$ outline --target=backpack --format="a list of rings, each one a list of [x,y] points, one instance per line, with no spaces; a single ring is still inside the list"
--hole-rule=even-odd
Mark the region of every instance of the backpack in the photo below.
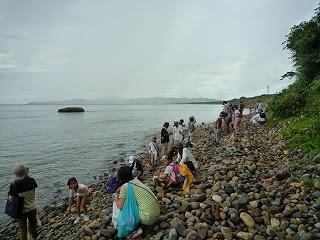
[[[227,117],[228,115],[228,113],[221,111],[223,112],[220,112],[219,116],[222,117]]]
[[[263,112],[260,113],[260,118],[266,118],[266,114]]]
[[[180,176],[180,164],[174,163],[170,165],[173,167],[174,174],[175,172],[175,179],[177,184],[182,183],[184,182],[184,178],[181,174]]]
[[[112,175],[108,182],[108,187],[103,191],[106,193],[115,193],[117,189],[119,186],[119,180],[116,173],[115,175],[114,173],[113,177]]]

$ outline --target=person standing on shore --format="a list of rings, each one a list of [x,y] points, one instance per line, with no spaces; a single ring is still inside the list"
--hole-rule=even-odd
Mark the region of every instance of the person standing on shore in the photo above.
[[[221,138],[221,134],[223,125],[223,118],[227,115],[223,115],[226,113],[222,112],[219,115],[218,119],[215,122],[215,126],[214,130],[215,134],[215,142],[218,146]]]
[[[234,124],[235,134],[238,135],[240,134],[240,130],[241,118],[240,116],[241,112],[239,110],[237,105],[234,105]]]
[[[73,178],[68,179],[67,185],[68,185],[70,189],[69,204],[67,211],[71,212],[72,205],[74,204],[74,198],[77,197],[77,201],[76,205],[77,209],[77,216],[79,216],[75,219],[74,224],[78,224],[81,218],[80,215],[81,211],[81,207],[82,207],[84,211],[84,215],[83,217],[84,221],[88,221],[89,220],[89,216],[87,214],[87,208],[86,203],[88,195],[92,190],[92,189],[83,184],[79,184],[76,178],[72,177]]]
[[[170,134],[168,130],[169,124],[169,122],[165,122],[163,125],[161,132],[161,142],[162,146],[161,153],[161,157],[167,154],[168,152],[169,147],[169,143],[170,139],[169,140]]]
[[[183,129],[183,131],[186,126],[184,123],[184,119],[180,119],[179,121],[179,125],[181,125]]]
[[[178,121],[174,121],[174,125],[173,128],[172,133],[174,137],[173,147],[174,146],[180,146],[178,145],[182,144],[183,140],[183,129],[182,125],[180,125]]]
[[[224,127],[223,125],[224,131],[225,133],[229,133],[229,126],[231,122],[232,115],[232,111],[230,105],[226,102],[228,101],[223,101],[223,106],[224,104],[223,110],[227,115],[224,120]]]
[[[20,240],[27,240],[27,231],[28,233],[27,225],[27,221],[29,221],[29,229],[33,239],[37,239],[38,234],[37,231],[37,213],[35,199],[35,190],[38,186],[34,178],[28,176],[29,172],[29,168],[21,164],[16,164],[13,169],[15,176],[15,180],[11,183],[9,192],[8,193],[8,201],[13,201],[13,196],[24,197],[24,202],[23,206],[22,215],[18,220],[20,235]]]
[[[240,113],[243,114],[244,107],[245,107],[243,102],[241,101],[240,100],[239,109]]]
[[[158,162],[157,161],[158,157],[158,153],[159,149],[158,151],[157,137],[155,136],[154,135],[149,143],[149,151],[151,162],[151,166],[157,166]]]
[[[189,119],[188,125],[189,135],[189,140],[191,143],[192,139],[193,133],[195,130],[195,126],[196,120],[194,116],[190,116]]]

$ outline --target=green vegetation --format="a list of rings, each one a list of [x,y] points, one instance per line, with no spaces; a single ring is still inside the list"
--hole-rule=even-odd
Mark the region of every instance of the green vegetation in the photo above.
[[[295,82],[272,99],[268,106],[268,111],[269,119],[275,122],[280,120],[284,123],[285,127],[283,134],[285,138],[289,140],[289,147],[295,147],[299,148],[313,156],[320,152],[320,123],[319,119],[320,107],[320,6],[315,11],[315,15],[310,21],[306,21],[292,27],[290,33],[286,36],[286,40],[283,44],[285,49],[289,50],[296,72],[288,72],[282,76],[282,79],[289,77],[295,77]]]
[[[240,97],[239,99],[235,99],[229,100],[227,101],[230,102],[234,105],[239,105],[239,104],[241,100],[244,104],[245,103],[246,108],[248,108],[255,107],[257,102],[260,100],[264,103],[268,103],[274,98],[275,94],[263,94],[263,95],[252,97]]]
[[[306,179],[301,181],[302,184],[310,187],[314,187],[316,180],[314,179]]]

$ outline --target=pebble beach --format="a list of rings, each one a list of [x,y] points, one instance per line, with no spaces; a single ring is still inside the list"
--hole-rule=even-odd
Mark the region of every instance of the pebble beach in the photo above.
[[[164,166],[160,166],[155,170],[150,166],[148,153],[139,156],[144,167],[144,173],[143,182],[152,188],[162,206],[159,221],[151,227],[142,226],[143,234],[136,239],[167,240],[242,239],[246,240],[283,239],[300,239],[304,240],[315,239],[320,239],[320,156],[311,157],[298,149],[286,150],[286,142],[281,136],[281,126],[256,125],[249,122],[250,115],[246,115],[242,120],[241,127],[241,133],[238,137],[231,133],[223,136],[219,145],[215,145],[212,131],[197,126],[192,141],[194,146],[190,150],[198,161],[199,167],[195,175],[196,182],[191,185],[189,192],[183,192],[181,188],[166,188],[162,186],[154,187],[152,181],[153,176],[164,170]],[[38,210],[41,227],[39,227],[39,239],[66,240],[78,239],[95,240],[117,239],[117,233],[111,222],[112,212],[112,199],[111,194],[102,192],[107,186],[110,173],[104,174],[97,169],[97,182],[92,185],[94,189],[89,198],[87,206],[90,220],[86,222],[81,221],[77,225],[73,223],[76,217],[76,209],[72,208],[73,214],[66,214],[68,199],[64,198],[59,201]],[[19,232],[17,223],[13,221],[2,227],[0,233],[0,239],[6,240],[19,239]]]

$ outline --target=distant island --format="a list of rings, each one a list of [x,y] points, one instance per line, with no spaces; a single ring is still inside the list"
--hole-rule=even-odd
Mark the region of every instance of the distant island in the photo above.
[[[30,102],[25,105],[107,105],[111,104],[116,105],[146,105],[169,104],[221,104],[223,100],[219,99],[199,98],[177,98],[169,97],[171,98],[157,97],[150,98],[146,98],[126,99],[101,99],[95,100],[75,99],[60,101],[46,101]],[[270,99],[276,95],[274,94],[263,94],[263,95],[252,97],[243,97],[225,100],[233,104],[239,104],[240,101],[247,103],[254,106],[256,101],[260,99],[264,102]]]
[[[126,105],[130,104],[132,105],[139,104],[137,105],[162,104],[197,104],[201,103],[214,104],[221,103],[222,100],[203,98],[171,98],[157,97],[153,97],[152,98],[148,98],[126,99],[104,99],[96,100],[74,99],[62,101],[58,101],[34,102],[27,103],[27,105],[92,105],[117,104],[121,104]]]

